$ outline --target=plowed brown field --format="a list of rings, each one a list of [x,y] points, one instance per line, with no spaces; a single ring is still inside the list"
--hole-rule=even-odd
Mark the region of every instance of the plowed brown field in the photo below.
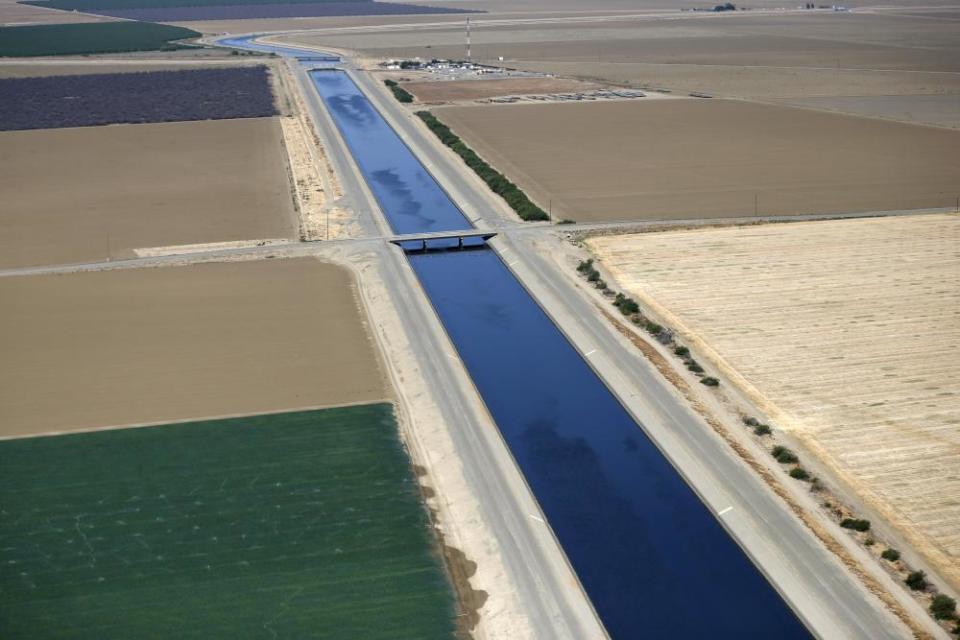
[[[4,356],[0,374],[0,437],[227,415],[241,415],[384,399],[385,384],[359,308],[351,275],[342,268],[307,258],[84,273],[0,278],[0,351]]]
[[[826,213],[952,207],[956,201],[960,179],[960,132],[808,110],[716,99],[654,100],[641,99],[627,102],[441,107],[435,113],[477,152],[513,180],[545,209],[551,200],[554,215],[582,222],[648,219],[674,219]]]

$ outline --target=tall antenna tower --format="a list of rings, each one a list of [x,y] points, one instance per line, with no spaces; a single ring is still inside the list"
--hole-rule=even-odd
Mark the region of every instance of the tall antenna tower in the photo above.
[[[467,63],[472,62],[471,47],[470,17],[466,17],[466,59]]]

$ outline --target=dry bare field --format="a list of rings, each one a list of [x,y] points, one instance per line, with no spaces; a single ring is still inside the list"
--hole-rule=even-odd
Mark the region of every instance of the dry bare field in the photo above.
[[[661,2],[630,4],[636,15],[651,10],[650,15],[624,17],[615,5],[623,3],[608,3],[606,13],[619,19],[598,23],[585,13],[577,14],[569,2],[540,3],[537,9],[543,17],[583,15],[583,22],[507,24],[502,21],[514,12],[538,3],[512,3],[478,0],[461,6],[492,9],[499,13],[474,18],[473,58],[496,65],[502,55],[507,66],[592,81],[639,87],[665,88],[677,92],[703,92],[722,97],[768,100],[817,96],[873,96],[960,95],[960,41],[956,36],[955,21],[938,15],[960,16],[955,10],[918,13],[909,7],[927,3],[900,1],[898,10],[890,6],[857,13],[793,12],[780,14],[742,13],[722,15],[682,14],[678,5],[666,6]],[[361,51],[373,57],[463,57],[463,27],[435,23],[369,31],[335,31],[293,38]],[[929,121],[905,111],[895,102],[880,101],[881,116],[923,123]],[[853,104],[850,113],[864,113]]]
[[[279,126],[276,118],[245,119],[5,132],[0,135],[0,191],[6,195],[0,212],[0,267],[85,262],[127,255],[136,248],[267,238],[293,238],[297,231]]]
[[[476,59],[493,62],[502,55],[508,63],[542,61],[555,62],[652,63],[825,68],[895,69],[937,71],[959,71],[960,46],[951,23],[902,15],[816,13],[709,15],[682,14],[678,11],[671,15],[602,22],[592,21],[533,24],[495,24],[485,27],[483,15],[474,19],[473,52]],[[435,23],[382,30],[362,30],[292,35],[291,40],[360,50],[374,55],[435,57],[462,56],[464,51],[462,19],[450,25]]]
[[[960,400],[956,382],[960,374],[960,215],[935,215],[767,225],[593,238],[588,243],[622,287],[653,309],[776,420],[776,426],[790,432],[903,533],[957,587],[960,582]]]
[[[836,114],[735,101],[698,99],[638,101],[576,104],[441,107],[435,113],[480,154],[545,206],[552,199],[554,215],[584,222],[635,219],[671,219],[932,208],[954,206],[960,181],[960,161],[954,152],[960,143],[960,132]]]
[[[723,97],[766,100],[810,97],[861,96],[960,95],[960,74],[901,70],[874,70],[796,67],[735,66],[714,64],[685,64],[625,62],[620,63],[588,62],[544,62],[528,61],[514,65],[525,70],[553,73],[571,77],[600,79],[617,84],[639,87],[665,88],[678,93],[700,92]]]
[[[384,399],[386,389],[356,296],[353,281],[347,270],[309,258],[69,274],[0,278],[0,351],[4,354],[0,377],[0,437],[138,423],[165,422],[209,416],[237,415]]]
[[[870,96],[840,96],[821,98],[811,98],[790,100],[789,104],[799,106],[896,120],[952,128],[960,128],[960,94],[942,95]]]
[[[598,84],[558,78],[514,78],[510,79],[453,81],[413,82],[404,83],[404,88],[411,92],[420,102],[431,103],[467,101],[500,96],[526,94],[540,94],[560,92],[576,92],[587,91],[598,88]]]

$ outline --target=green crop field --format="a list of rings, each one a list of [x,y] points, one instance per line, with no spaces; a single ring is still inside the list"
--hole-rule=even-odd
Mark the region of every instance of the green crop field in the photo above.
[[[0,28],[0,57],[22,57],[83,54],[175,49],[179,47],[170,41],[199,37],[200,33],[186,28],[142,22],[125,21],[121,22],[6,27]]]
[[[455,602],[435,546],[406,453],[400,443],[390,404],[373,405],[0,442],[0,638],[23,638],[350,638],[453,638]]]

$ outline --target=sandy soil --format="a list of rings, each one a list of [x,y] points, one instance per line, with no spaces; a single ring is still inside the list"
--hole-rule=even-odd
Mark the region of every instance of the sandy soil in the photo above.
[[[544,207],[552,200],[553,215],[583,222],[634,219],[689,218],[910,209],[954,206],[960,173],[960,162],[953,151],[960,142],[958,132],[834,114],[725,100],[643,100],[585,104],[442,107],[435,112],[474,149],[523,188]]]
[[[960,397],[951,385],[959,373],[954,346],[960,336],[957,310],[960,306],[960,255],[960,218],[953,214],[687,231],[595,238],[588,242],[622,286],[660,314],[723,373],[819,459],[910,541],[956,588],[960,579],[960,506],[954,498],[960,491]]]
[[[341,239],[357,236],[360,231],[356,218],[351,212],[336,203],[343,195],[340,182],[331,164],[325,148],[315,130],[302,96],[288,66],[280,63],[273,75],[280,85],[275,93],[287,97],[286,111],[289,115],[280,118],[296,202],[301,238],[307,241]]]
[[[278,119],[264,118],[8,132],[0,133],[0,146],[7,152],[0,156],[0,191],[7,195],[0,213],[0,267],[95,261],[130,254],[134,248],[264,238],[296,238],[297,232]]]
[[[351,276],[346,270],[310,258],[57,275],[0,278],[0,306],[5,310],[0,321],[0,349],[5,355],[0,373],[0,435],[5,436],[86,429],[134,423],[164,422],[205,416],[234,415],[383,399],[386,393],[382,375],[357,302]]]
[[[540,94],[560,92],[579,92],[597,89],[600,85],[567,79],[549,78],[517,78],[511,79],[454,81],[416,82],[404,83],[404,88],[413,93],[419,101],[427,103],[459,102],[499,96],[523,94]]]

